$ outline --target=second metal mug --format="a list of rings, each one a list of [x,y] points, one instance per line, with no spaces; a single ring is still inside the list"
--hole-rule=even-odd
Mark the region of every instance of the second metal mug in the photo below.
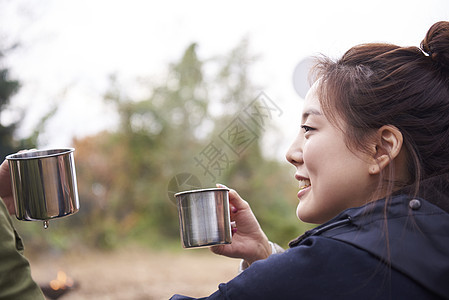
[[[184,248],[203,247],[221,244],[230,244],[232,240],[231,226],[229,208],[229,190],[225,188],[212,188],[181,192],[176,194],[179,217],[181,239]]]

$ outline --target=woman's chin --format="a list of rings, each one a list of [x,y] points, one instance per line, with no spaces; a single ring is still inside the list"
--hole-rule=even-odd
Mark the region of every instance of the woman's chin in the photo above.
[[[297,207],[296,214],[299,220],[306,223],[316,224],[320,224],[323,223],[321,219],[323,218],[318,213],[318,215],[312,211],[308,210],[305,201],[300,201]]]
[[[302,204],[300,200],[300,202],[297,207],[296,214],[298,218],[300,221],[309,223],[309,221],[308,221],[310,218],[309,214],[307,214],[305,209],[303,203]]]

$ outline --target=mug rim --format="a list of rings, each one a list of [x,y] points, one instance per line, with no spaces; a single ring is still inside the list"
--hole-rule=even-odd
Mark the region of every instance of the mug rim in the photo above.
[[[188,194],[200,193],[204,192],[208,192],[213,191],[211,192],[218,191],[230,191],[230,189],[220,187],[222,188],[208,188],[192,190],[188,190],[179,192],[174,195],[175,197]]]
[[[76,149],[68,147],[70,148],[54,148],[48,149],[32,150],[24,152],[19,152],[6,156],[7,161],[15,161],[26,160],[39,159],[58,156],[67,154],[71,153],[75,151],[75,150]]]

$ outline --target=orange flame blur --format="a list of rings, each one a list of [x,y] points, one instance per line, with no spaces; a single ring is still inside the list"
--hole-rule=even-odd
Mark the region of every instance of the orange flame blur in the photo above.
[[[66,273],[62,271],[58,271],[57,276],[57,278],[51,281],[50,282],[50,287],[54,290],[64,289],[67,287],[72,287],[73,285],[73,281],[72,279],[68,277]]]

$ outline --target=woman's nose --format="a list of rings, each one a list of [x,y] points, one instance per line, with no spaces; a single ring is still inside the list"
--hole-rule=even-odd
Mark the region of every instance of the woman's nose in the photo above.
[[[287,151],[286,156],[287,161],[296,166],[296,165],[304,163],[303,162],[303,155],[301,139],[300,140],[298,136]]]

